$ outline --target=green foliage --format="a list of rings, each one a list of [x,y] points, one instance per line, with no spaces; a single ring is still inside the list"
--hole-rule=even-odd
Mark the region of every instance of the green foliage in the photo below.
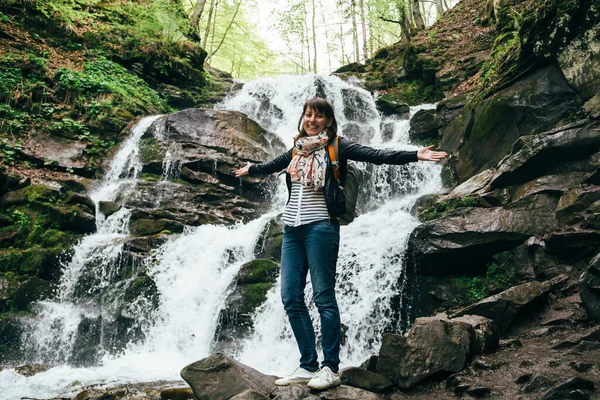
[[[500,34],[495,40],[490,59],[483,64],[481,68],[481,80],[484,87],[491,87],[498,83],[504,76],[514,71],[517,66],[517,62],[521,49],[521,42],[518,31],[511,31]]]
[[[246,314],[251,314],[256,308],[266,301],[267,294],[268,290],[274,285],[271,283],[255,283],[253,284],[243,285],[243,308],[240,312]]]
[[[479,203],[478,198],[470,196],[460,198],[456,199],[450,199],[446,201],[441,201],[436,203],[431,207],[421,210],[419,215],[421,219],[425,221],[429,221],[435,219],[439,217],[443,214],[451,212],[459,208],[468,207],[476,207]]]
[[[169,109],[165,100],[160,97],[156,91],[149,87],[147,83],[140,78],[132,74],[119,64],[101,57],[96,60],[84,63],[84,72],[75,71],[62,68],[58,69],[54,77],[65,96],[67,100],[81,96],[85,96],[88,100],[85,104],[85,109],[92,108],[92,114],[97,115],[102,108],[106,109],[111,105],[118,102],[123,107],[134,113],[146,112],[150,109],[165,111]],[[110,98],[97,99],[102,95],[110,95]]]
[[[518,283],[517,268],[513,253],[506,251],[495,255],[494,260],[487,265],[487,271],[485,277],[481,276],[469,277],[465,276],[453,277],[450,278],[450,285],[454,286],[460,294],[453,300],[456,306],[464,306],[482,300],[490,295],[507,289]]]
[[[22,146],[19,141],[11,142],[8,138],[4,137],[0,139],[0,153],[1,159],[0,164],[11,165],[18,157],[19,153],[22,149]]]

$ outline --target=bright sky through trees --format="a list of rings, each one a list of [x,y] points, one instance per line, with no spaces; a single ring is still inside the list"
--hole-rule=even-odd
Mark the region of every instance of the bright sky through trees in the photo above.
[[[380,49],[402,40],[410,40],[410,34],[426,26],[431,25],[445,11],[452,7],[459,0],[271,0],[267,1],[253,0],[183,0],[189,14],[198,17],[197,31],[209,56],[206,62],[214,67],[232,73],[235,78],[246,79],[283,74],[302,74],[310,72],[328,74],[342,66],[355,62],[363,63]]]

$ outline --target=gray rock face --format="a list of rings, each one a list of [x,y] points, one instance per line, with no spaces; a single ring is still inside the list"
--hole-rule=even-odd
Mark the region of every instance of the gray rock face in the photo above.
[[[443,123],[437,115],[435,110],[420,110],[411,118],[410,123],[409,137],[413,141],[418,141],[420,142],[429,140],[432,141],[439,139],[439,133],[438,129],[442,127]]]
[[[166,230],[170,232],[181,232],[184,226],[196,226],[208,223],[227,224],[256,217],[264,207],[264,203],[272,194],[273,178],[236,178],[233,171],[243,165],[242,159],[256,163],[265,161],[285,150],[283,143],[273,134],[268,132],[239,112],[202,109],[189,109],[162,117],[156,121],[140,141],[140,157],[143,165],[141,181],[135,189],[123,194],[116,201],[135,211],[132,215],[130,229],[136,235],[150,235]]]
[[[181,372],[181,377],[192,387],[194,394],[198,400],[219,400],[228,399],[245,391],[248,390],[267,395],[275,390],[275,377],[265,375],[220,353],[218,353],[193,363],[183,368]]]
[[[368,370],[356,367],[348,367],[339,371],[340,378],[343,384],[367,390],[373,392],[382,392],[391,388],[393,384],[390,379],[380,374],[368,371]]]
[[[458,372],[462,370],[470,355],[471,339],[473,332],[470,324],[457,321],[450,321],[435,317],[418,318],[405,336],[394,334],[384,334],[377,364],[377,372],[387,377],[396,385],[401,388],[407,388],[411,387],[424,378],[439,372]]]
[[[569,85],[556,67],[546,67],[535,72],[505,89],[474,105],[472,101],[463,108],[461,116],[454,119],[445,129],[440,147],[457,155],[456,159],[450,161],[459,182],[463,182],[477,173],[494,166],[506,155],[510,153],[514,143],[519,137],[540,133],[551,129],[579,108],[581,101],[578,95]],[[512,118],[505,118],[508,114]]]
[[[232,397],[230,400],[265,400],[270,399],[269,397],[265,395],[255,391],[249,389],[245,391]]]
[[[580,296],[582,301],[583,306],[588,316],[596,322],[600,322],[600,253],[593,258],[588,267],[581,275],[579,279]]]
[[[531,307],[548,295],[551,286],[549,282],[540,282],[534,281],[513,287],[498,294],[482,300],[459,311],[451,315],[451,319],[467,315],[476,315],[483,316],[492,320],[499,329],[501,333],[507,332],[512,322],[519,312],[528,307]]]

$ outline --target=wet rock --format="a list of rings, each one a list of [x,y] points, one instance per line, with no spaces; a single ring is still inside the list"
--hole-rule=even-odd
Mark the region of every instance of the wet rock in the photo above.
[[[372,126],[350,122],[352,123],[347,123],[342,126],[343,136],[357,143],[365,145],[369,144],[375,135],[375,131]]]
[[[367,390],[373,392],[382,392],[392,387],[393,383],[383,375],[368,371],[368,370],[356,367],[348,367],[339,371],[340,378],[343,384]]]
[[[323,400],[382,400],[383,396],[378,394],[367,391],[359,388],[343,385],[324,391],[319,393],[319,398]]]
[[[483,316],[492,320],[498,327],[501,333],[507,332],[513,320],[518,314],[524,310],[528,310],[540,303],[549,294],[550,284],[546,282],[542,283],[534,281],[513,287],[493,296],[486,298],[451,315],[451,318],[454,318],[471,314]]]
[[[192,388],[195,396],[200,400],[220,400],[230,398],[249,389],[260,393],[269,394],[275,390],[275,377],[265,375],[220,353],[216,353],[199,361],[193,363],[183,368],[181,372],[181,376]]]
[[[553,128],[562,120],[566,118],[580,107],[580,100],[578,95],[567,83],[559,70],[552,66],[538,70],[505,89],[494,94],[482,101],[468,103],[462,110],[461,116],[454,119],[445,129],[440,147],[460,156],[450,162],[459,182],[463,182],[477,173],[494,166],[513,149],[513,144],[517,139],[541,133]],[[533,171],[522,171],[521,182],[529,180]],[[560,157],[568,156],[565,151]],[[505,118],[509,114],[512,118]]]
[[[600,91],[584,104],[584,109],[592,118],[596,119],[600,118]]]
[[[410,113],[410,105],[403,103],[399,103],[392,99],[384,95],[377,98],[376,103],[378,108],[383,114],[388,116],[391,115],[404,115]]]
[[[267,293],[276,281],[279,271],[279,265],[271,260],[258,259],[247,263],[242,266],[234,282],[234,288],[225,301],[225,305],[219,314],[217,327],[215,331],[213,344],[217,350],[240,342],[238,341],[251,331],[253,325],[252,320],[255,311],[266,299]]]
[[[183,388],[167,388],[160,391],[160,396],[161,400],[194,400],[194,395],[192,389],[188,387]]]
[[[229,400],[262,400],[269,399],[271,398],[261,393],[249,389],[245,391],[230,398],[232,399]]]
[[[462,370],[470,355],[472,328],[468,323],[449,321],[431,316],[430,318],[418,318],[405,336],[394,334],[384,334],[377,364],[377,372],[387,377],[395,384],[401,388],[408,388],[430,375],[440,372],[457,372]]]
[[[600,322],[600,252],[591,260],[586,270],[581,275],[579,279],[580,295],[583,306],[588,316],[596,322]]]
[[[268,222],[260,236],[259,240],[254,250],[255,257],[258,259],[269,259],[280,263],[281,255],[281,248],[283,240],[284,223],[281,221],[282,213],[275,218]]]
[[[50,369],[52,367],[48,365],[38,364],[28,364],[26,365],[20,366],[15,368],[15,372],[16,372],[21,375],[29,377],[38,374],[36,373],[44,372]]]
[[[99,207],[99,211],[107,218],[111,215],[120,210],[123,207],[119,204],[114,202],[103,201],[100,201],[98,205]]]
[[[540,400],[556,400],[575,399],[577,400],[582,399],[591,399],[591,394],[596,392],[596,385],[591,381],[587,379],[579,377],[575,377],[567,380],[546,392]]]
[[[44,299],[50,296],[53,291],[53,285],[49,282],[45,280],[37,278],[31,278],[20,285],[13,295],[13,304],[16,310],[27,310],[32,302]]]
[[[454,97],[452,97],[441,100],[438,104],[436,108],[437,114],[444,125],[449,124],[455,117],[459,115],[462,109],[466,104],[470,98],[467,94]]]
[[[444,125],[437,115],[435,110],[428,110],[424,109],[418,111],[410,120],[409,138],[414,142],[434,141],[439,139],[439,129]]]

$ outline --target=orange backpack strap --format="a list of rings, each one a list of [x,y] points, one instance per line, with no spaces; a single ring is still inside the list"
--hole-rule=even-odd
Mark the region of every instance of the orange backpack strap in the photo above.
[[[331,163],[333,168],[334,177],[338,182],[340,179],[340,172],[338,156],[339,152],[339,136],[336,136],[334,142],[328,145],[328,152]]]

